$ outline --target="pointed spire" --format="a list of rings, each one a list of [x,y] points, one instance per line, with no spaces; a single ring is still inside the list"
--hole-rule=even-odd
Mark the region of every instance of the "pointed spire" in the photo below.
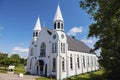
[[[53,21],[55,22],[56,21],[64,21],[62,15],[59,4],[58,5],[55,16]]]
[[[33,30],[33,31],[37,30],[41,30],[41,26],[39,16],[37,20],[37,21]]]

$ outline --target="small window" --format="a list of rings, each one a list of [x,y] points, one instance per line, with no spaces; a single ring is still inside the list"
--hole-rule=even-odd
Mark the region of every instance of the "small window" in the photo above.
[[[58,29],[60,29],[60,22],[58,22]]]
[[[56,29],[56,23],[54,23],[54,29]]]

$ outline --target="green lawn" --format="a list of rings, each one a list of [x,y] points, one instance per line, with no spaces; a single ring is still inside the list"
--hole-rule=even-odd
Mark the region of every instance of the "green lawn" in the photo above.
[[[38,80],[57,80],[55,79],[44,77],[39,77],[35,79]]]
[[[24,68],[20,66],[19,67],[15,67],[14,73],[17,74],[21,73],[26,74],[26,72],[25,68]],[[5,70],[5,67],[0,67],[0,73],[7,73],[8,71],[7,67]]]
[[[0,67],[0,73],[7,73],[7,71],[6,71],[5,67]]]
[[[66,80],[107,80],[105,79],[104,79],[102,75],[104,72],[101,68],[100,70],[93,72],[82,74],[77,76],[73,76],[68,79],[63,79]],[[44,77],[38,77],[40,78],[36,78],[36,80],[54,80],[56,79],[52,79]]]
[[[68,79],[63,79],[66,80],[107,80],[105,79],[104,78],[102,74],[105,72],[101,69],[98,71],[87,73],[80,75],[76,76],[72,76],[72,77]]]

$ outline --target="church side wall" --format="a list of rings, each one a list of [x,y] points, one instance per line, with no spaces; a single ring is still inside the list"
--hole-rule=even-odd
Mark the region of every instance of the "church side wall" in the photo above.
[[[68,77],[75,75],[81,74],[93,71],[98,69],[97,64],[99,63],[97,61],[98,59],[95,54],[86,53],[82,52],[72,51],[68,51],[67,55],[68,53],[67,61],[68,59],[68,65],[65,66],[68,66],[68,70],[69,74],[68,72]],[[72,65],[73,69],[70,69],[70,65],[71,67],[70,62],[70,55],[72,55]],[[79,58],[79,64],[78,61],[78,56]],[[83,58],[84,56],[84,60]]]

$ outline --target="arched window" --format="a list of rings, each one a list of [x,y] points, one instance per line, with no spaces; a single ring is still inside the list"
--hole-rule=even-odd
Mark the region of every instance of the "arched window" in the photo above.
[[[89,59],[89,55],[87,59],[88,59],[88,67],[90,67]]]
[[[38,32],[36,32],[36,37],[38,37]]]
[[[57,51],[57,43],[55,43],[55,54]]]
[[[70,54],[70,69],[72,70],[73,69],[73,65],[72,54]]]
[[[51,71],[55,72],[56,70],[56,60],[57,59],[53,58],[53,70]]]
[[[56,29],[56,23],[54,23],[54,29]]]
[[[93,67],[93,57],[91,55],[91,67]]]
[[[33,68],[32,67],[32,58],[30,61],[30,65],[29,69]]]
[[[79,54],[77,57],[77,62],[78,68],[80,68],[79,59]]]
[[[63,23],[61,23],[61,29],[63,29]]]
[[[42,43],[40,49],[40,56],[43,57],[46,55],[46,44],[44,43]]]
[[[35,31],[33,34],[33,37],[35,37]]]
[[[34,50],[34,48],[31,48],[30,55],[31,56],[33,56]]]
[[[85,69],[85,57],[83,55],[83,65]]]
[[[54,53],[54,43],[52,43],[52,53]]]
[[[60,29],[60,22],[58,22],[58,29]]]
[[[65,60],[63,56],[62,61],[62,71],[65,71]]]

